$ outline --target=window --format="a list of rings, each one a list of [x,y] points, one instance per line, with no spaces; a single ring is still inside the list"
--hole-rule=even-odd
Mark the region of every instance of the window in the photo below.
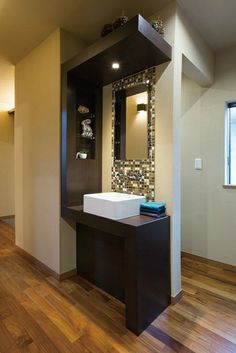
[[[234,102],[227,103],[226,110],[226,172],[225,179],[226,184],[232,185],[236,185],[236,101]]]

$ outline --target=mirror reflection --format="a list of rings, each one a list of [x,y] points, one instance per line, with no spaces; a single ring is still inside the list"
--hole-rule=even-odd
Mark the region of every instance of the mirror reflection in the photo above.
[[[114,147],[115,154],[115,158],[121,160],[142,160],[148,158],[148,87],[145,85],[139,85],[128,89],[117,91],[115,97],[115,149]]]

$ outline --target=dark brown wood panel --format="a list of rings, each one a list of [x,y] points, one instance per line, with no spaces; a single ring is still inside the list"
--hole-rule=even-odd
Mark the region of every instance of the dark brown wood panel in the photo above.
[[[63,94],[64,98],[62,102],[63,107],[62,112],[62,124],[61,147],[61,197],[62,205],[83,205],[83,195],[87,193],[101,192],[101,174],[102,164],[101,160],[102,140],[102,88],[87,83],[76,80],[74,76],[64,74],[63,79]],[[88,101],[92,96],[93,104],[94,121],[93,126],[95,137],[93,141],[83,139],[81,136],[80,125],[81,119],[79,120],[77,109],[81,101],[80,97],[85,95],[85,91],[88,96]],[[88,148],[88,159],[76,159],[76,154],[79,148]],[[89,145],[93,146],[90,149]]]
[[[78,274],[82,276],[96,285],[114,296],[126,304],[126,325],[133,332],[138,335],[170,304],[170,217],[165,217],[161,219],[156,219],[149,216],[149,223],[140,216],[134,217],[130,217],[130,224],[124,223],[124,220],[115,221],[92,215],[83,212],[79,212],[77,220],[77,262]],[[133,224],[139,220],[139,225]]]
[[[125,296],[124,280],[125,276],[124,249],[124,240],[120,237],[111,235],[100,230],[95,229],[82,224],[77,224],[77,269],[79,275],[87,279],[116,298],[124,302]]]
[[[81,54],[64,64],[64,69],[70,71],[80,79],[85,79],[91,82],[96,82],[103,86],[110,83],[143,70],[163,63],[171,60],[171,47],[152,27],[141,15],[137,15],[124,26],[116,30],[89,47]],[[120,70],[113,70],[111,66],[113,62],[120,62]]]

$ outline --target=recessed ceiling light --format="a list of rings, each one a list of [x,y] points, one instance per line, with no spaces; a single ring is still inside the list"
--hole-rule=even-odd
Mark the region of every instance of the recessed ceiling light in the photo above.
[[[115,69],[119,69],[120,68],[120,64],[117,62],[113,62],[112,64],[112,68]]]

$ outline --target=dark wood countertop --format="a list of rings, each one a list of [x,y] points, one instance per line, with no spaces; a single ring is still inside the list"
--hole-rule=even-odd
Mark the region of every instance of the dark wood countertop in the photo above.
[[[128,236],[129,234],[133,232],[134,228],[138,228],[152,224],[156,222],[160,222],[170,217],[168,216],[158,219],[158,218],[142,215],[135,216],[118,220],[114,220],[87,213],[83,212],[83,205],[78,205],[74,206],[66,207],[62,208],[62,217],[72,219],[77,222],[95,228],[112,233],[119,236],[124,237]]]

